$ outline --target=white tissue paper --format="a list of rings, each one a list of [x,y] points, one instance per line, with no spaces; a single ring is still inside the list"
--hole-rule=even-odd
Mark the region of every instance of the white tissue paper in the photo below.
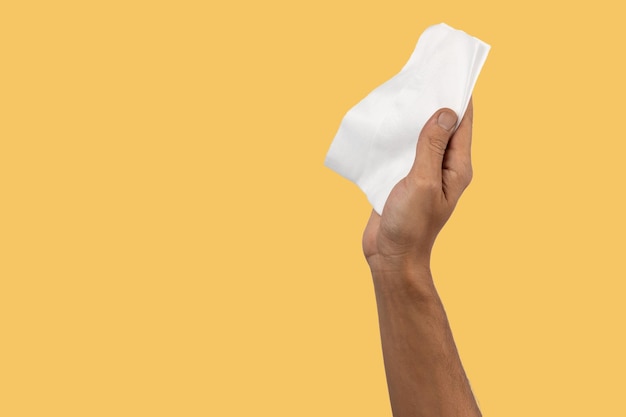
[[[459,117],[459,123],[466,110],[473,88],[490,49],[487,43],[442,23],[427,28],[420,37],[414,51],[406,64],[398,74],[374,90],[346,113],[325,159],[325,165],[359,186],[377,213],[381,214],[385,203],[393,187],[408,174],[414,162],[417,140],[424,125],[437,110],[444,107],[454,110]]]

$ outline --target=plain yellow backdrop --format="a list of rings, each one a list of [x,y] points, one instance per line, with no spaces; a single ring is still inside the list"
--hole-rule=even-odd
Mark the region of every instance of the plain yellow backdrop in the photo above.
[[[474,179],[437,243],[432,268],[472,385],[485,416],[624,416],[626,295],[624,165],[625,28],[618,2],[388,1],[301,1],[3,2],[0,11],[0,416],[390,416],[371,278],[361,252],[360,237],[371,208],[358,188],[323,166],[324,156],[346,110],[402,68],[424,28],[443,21],[493,45],[475,90]]]

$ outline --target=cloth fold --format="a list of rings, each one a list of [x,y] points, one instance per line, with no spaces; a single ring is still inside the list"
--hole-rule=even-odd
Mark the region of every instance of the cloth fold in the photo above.
[[[442,23],[428,28],[422,33],[414,50],[408,61],[398,74],[375,89],[346,113],[326,156],[325,165],[357,185],[365,194],[377,213],[382,214],[384,205],[393,187],[409,173],[414,161],[417,141],[424,124],[439,108],[446,107],[455,111],[461,120],[465,112],[475,84],[490,49],[487,43]]]

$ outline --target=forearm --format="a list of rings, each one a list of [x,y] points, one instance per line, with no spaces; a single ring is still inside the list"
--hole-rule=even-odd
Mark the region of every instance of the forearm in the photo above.
[[[444,308],[432,282],[430,270],[426,265],[403,269],[403,272],[389,271],[372,271],[373,275],[385,367],[391,403],[394,417],[477,417],[481,415],[464,372],[452,335]]]

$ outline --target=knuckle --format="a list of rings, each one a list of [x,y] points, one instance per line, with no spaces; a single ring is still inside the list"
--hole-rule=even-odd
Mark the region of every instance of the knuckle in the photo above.
[[[464,185],[467,186],[472,182],[473,176],[473,169],[470,167],[469,167],[465,170],[464,170],[461,176],[461,179]]]
[[[429,147],[431,151],[437,155],[444,156],[448,143],[447,137],[433,136],[428,138]]]
[[[441,183],[432,178],[425,176],[418,176],[414,181],[414,187],[422,191],[431,192],[439,190],[441,187]]]
[[[470,178],[463,175],[459,177],[458,185],[457,186],[461,192],[468,188],[471,182],[471,180]]]

